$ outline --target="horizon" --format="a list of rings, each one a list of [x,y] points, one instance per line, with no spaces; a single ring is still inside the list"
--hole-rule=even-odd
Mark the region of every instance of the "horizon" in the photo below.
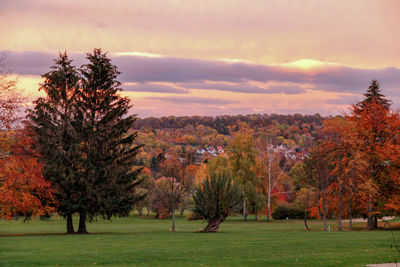
[[[320,114],[324,116],[340,115],[348,111],[350,105],[360,101],[371,80],[376,79],[381,83],[382,92],[393,101],[393,108],[400,108],[400,36],[397,32],[400,24],[396,11],[400,9],[400,2],[389,0],[379,2],[373,1],[301,1],[295,2],[255,1],[249,6],[237,0],[215,2],[210,0],[185,2],[173,1],[117,1],[111,4],[106,1],[68,2],[51,2],[43,0],[32,3],[26,0],[6,1],[1,2],[0,50],[6,53],[13,73],[19,77],[18,87],[24,90],[30,101],[44,94],[38,91],[41,75],[48,72],[59,51],[66,51],[77,67],[85,63],[85,53],[99,47],[106,51],[121,73],[119,79],[122,83],[123,95],[131,98],[133,106],[131,112],[141,118],[172,116],[210,116],[260,114]]]

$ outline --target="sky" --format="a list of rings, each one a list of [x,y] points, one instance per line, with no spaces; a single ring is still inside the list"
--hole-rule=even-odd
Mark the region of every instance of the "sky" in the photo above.
[[[383,93],[391,99],[395,108],[400,108],[400,1],[396,0],[254,0],[250,1],[234,0],[112,0],[73,0],[65,1],[43,0],[0,0],[0,51],[6,53],[10,68],[19,80],[18,86],[31,101],[44,94],[38,90],[44,73],[48,72],[59,51],[66,51],[78,67],[86,63],[85,54],[96,48],[102,48],[121,72],[119,79],[122,83],[122,95],[130,97],[134,106],[131,111],[141,117],[179,115],[210,115],[268,113],[290,114],[294,113],[332,115],[348,112],[350,105],[359,101],[372,79],[378,79],[382,86]]]

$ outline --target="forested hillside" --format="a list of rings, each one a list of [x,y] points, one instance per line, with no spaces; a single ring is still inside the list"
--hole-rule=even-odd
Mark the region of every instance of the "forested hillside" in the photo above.
[[[202,149],[218,152],[218,147],[225,149],[229,142],[230,138],[238,132],[244,131],[251,132],[255,139],[263,139],[277,146],[298,152],[304,149],[316,135],[316,131],[321,125],[324,118],[320,114],[309,115],[293,114],[295,115],[262,114],[250,114],[248,115],[239,115],[231,116],[227,115],[214,117],[206,116],[172,116],[156,118],[152,117],[142,119],[138,118],[133,125],[133,129],[138,131],[139,135],[137,139],[137,144],[145,144],[139,156],[140,163],[150,167],[151,158],[162,153],[167,153],[177,154],[183,157]],[[207,153],[210,154],[220,154],[218,153]]]

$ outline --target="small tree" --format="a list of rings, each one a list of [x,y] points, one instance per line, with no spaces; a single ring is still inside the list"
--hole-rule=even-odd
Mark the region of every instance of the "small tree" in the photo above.
[[[257,195],[257,190],[258,178],[255,173],[256,167],[256,152],[254,143],[254,139],[252,135],[247,133],[241,133],[234,136],[228,149],[229,160],[232,171],[233,176],[235,180],[240,186],[241,195],[242,201],[242,207],[243,219],[246,220],[248,215],[247,206],[251,205]]]
[[[277,195],[287,193],[283,190],[281,190],[283,182],[288,181],[288,176],[285,169],[287,162],[286,160],[282,169],[280,165],[281,158],[278,152],[273,151],[272,145],[267,143],[262,142],[259,146],[260,153],[259,154],[259,158],[257,162],[258,166],[258,172],[260,176],[260,185],[262,192],[266,194],[267,210],[267,221],[270,221],[271,210],[271,206],[272,198]]]
[[[306,176],[306,181],[308,185],[316,188],[318,192],[318,198],[320,203],[318,203],[318,209],[320,214],[323,219],[323,230],[326,231],[327,229],[327,207],[328,189],[332,182],[333,178],[331,175],[332,164],[331,163],[331,159],[326,148],[322,142],[319,142],[310,152],[308,157],[304,160],[304,168]],[[320,209],[322,205],[322,212]]]
[[[140,186],[138,188],[137,187],[135,192],[137,195],[144,196],[142,200],[138,201],[135,205],[137,211],[140,217],[141,215],[142,217],[144,207],[146,207],[147,211],[147,215],[149,215],[150,207],[152,196],[155,186],[155,181],[152,175],[152,173],[150,169],[146,167],[144,167],[138,177],[141,182]]]
[[[0,130],[8,129],[12,127],[14,123],[18,122],[19,117],[18,116],[19,110],[20,110],[23,98],[22,97],[17,90],[17,80],[15,77],[11,76],[8,70],[7,58],[4,53],[0,53]]]
[[[160,202],[162,207],[168,206],[168,211],[172,213],[172,222],[171,231],[174,232],[175,230],[175,212],[178,208],[182,201],[185,194],[191,190],[193,183],[193,179],[191,175],[185,175],[185,164],[181,162],[178,158],[174,156],[170,156],[170,158],[162,163],[160,167],[161,168],[161,172],[165,177],[160,178],[156,182],[155,200]],[[161,198],[160,196],[165,196]]]
[[[228,172],[224,172],[213,172],[205,179],[201,185],[197,187],[193,195],[193,197],[195,204],[195,213],[203,217],[207,220],[208,224],[203,231],[206,232],[217,232],[221,223],[226,219],[231,212],[233,208],[239,204],[241,199],[239,187],[237,184],[232,182],[232,177]]]

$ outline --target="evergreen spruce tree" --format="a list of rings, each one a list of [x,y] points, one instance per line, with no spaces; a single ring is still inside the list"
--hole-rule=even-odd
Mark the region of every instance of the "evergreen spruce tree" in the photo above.
[[[356,105],[362,110],[367,107],[372,103],[376,103],[382,105],[385,109],[389,109],[391,105],[391,101],[385,98],[385,95],[382,94],[381,91],[379,82],[376,80],[372,80],[365,94],[362,95],[364,95],[364,99]]]
[[[51,71],[42,76],[46,79],[39,89],[46,93],[46,98],[40,98],[34,102],[35,106],[34,110],[30,111],[29,117],[31,120],[31,124],[35,132],[44,165],[44,178],[49,181],[55,189],[54,195],[57,205],[57,209],[60,214],[67,219],[67,234],[74,234],[72,218],[72,214],[76,212],[76,181],[79,174],[79,141],[73,126],[75,118],[75,100],[79,81],[79,77],[75,67],[71,65],[72,61],[68,58],[66,53],[60,54]]]
[[[116,80],[119,73],[116,66],[112,64],[110,59],[99,49],[95,49],[92,53],[87,53],[88,64],[82,66],[80,72],[82,77],[81,86],[77,102],[78,112],[81,127],[79,131],[82,141],[82,151],[84,155],[84,172],[79,182],[80,190],[78,208],[80,219],[78,233],[87,233],[86,226],[86,219],[92,220],[97,215],[108,219],[112,216],[127,216],[133,207],[134,203],[140,199],[135,194],[134,189],[138,183],[136,178],[141,169],[133,169],[135,157],[140,147],[131,145],[137,134],[128,132],[134,122],[135,116],[127,114],[130,107],[130,99],[119,96],[120,82]]]

